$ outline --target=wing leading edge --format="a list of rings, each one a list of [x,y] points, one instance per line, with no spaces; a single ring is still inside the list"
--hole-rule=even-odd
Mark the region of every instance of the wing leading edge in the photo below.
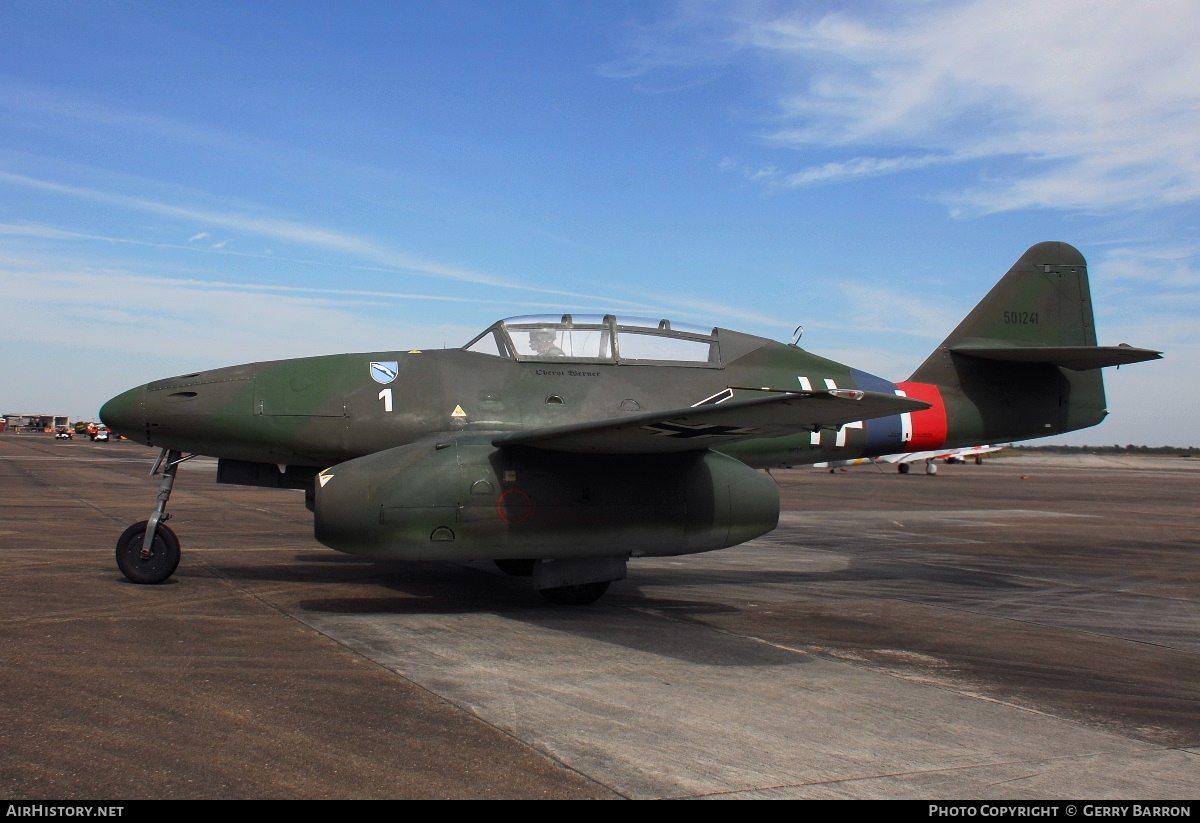
[[[731,400],[717,404],[642,414],[500,435],[491,442],[498,447],[519,445],[557,451],[604,454],[644,454],[680,452],[707,449],[744,440],[780,437],[823,428],[836,428],[848,423],[927,409],[931,404],[891,394],[844,389],[813,392],[782,392],[741,400]]]

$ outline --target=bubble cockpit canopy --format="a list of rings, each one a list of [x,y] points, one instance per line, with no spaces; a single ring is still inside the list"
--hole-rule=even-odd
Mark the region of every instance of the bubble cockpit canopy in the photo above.
[[[501,320],[463,347],[468,351],[521,361],[545,361],[562,360],[597,363],[667,363],[701,366],[719,366],[720,354],[716,329],[662,319],[605,315],[564,314],[520,316]]]

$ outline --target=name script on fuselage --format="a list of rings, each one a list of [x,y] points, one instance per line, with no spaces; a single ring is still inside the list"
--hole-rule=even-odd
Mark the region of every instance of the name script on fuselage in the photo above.
[[[581,377],[599,377],[601,372],[591,371],[563,370],[536,369],[535,374],[539,376],[558,376]]]

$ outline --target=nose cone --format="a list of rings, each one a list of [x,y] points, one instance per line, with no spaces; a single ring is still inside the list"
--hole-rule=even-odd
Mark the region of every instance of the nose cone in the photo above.
[[[100,417],[103,423],[112,430],[133,440],[145,442],[145,419],[143,405],[146,387],[142,386],[125,392],[107,401],[100,409]]]

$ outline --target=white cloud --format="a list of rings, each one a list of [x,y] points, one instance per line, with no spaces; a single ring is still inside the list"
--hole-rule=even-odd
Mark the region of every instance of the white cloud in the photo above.
[[[747,177],[752,180],[769,182],[781,188],[803,188],[811,186],[879,176],[953,162],[957,159],[952,155],[939,155],[929,154],[915,157],[907,156],[889,158],[867,157],[858,157],[842,162],[830,162],[787,173],[775,167],[766,167],[756,170],[746,170]]]
[[[944,338],[951,330],[965,310],[951,305],[949,299],[913,297],[897,290],[848,281],[840,286],[850,305],[846,326],[852,328],[870,330],[870,334],[895,333],[936,341]]]
[[[356,350],[375,350],[443,343],[460,346],[479,330],[466,327],[412,324],[398,330],[393,323],[373,319],[356,310],[362,301],[347,301],[339,292],[303,294],[300,290],[252,288],[243,285],[145,277],[118,270],[23,267],[12,259],[1,259],[0,279],[6,298],[0,302],[0,337],[8,348],[35,343],[40,346],[77,347],[82,351],[104,351],[127,356],[107,359],[104,370],[129,378],[113,377],[116,384],[148,378],[132,375],[142,354],[203,366]]]
[[[246,155],[261,161],[278,161],[282,147],[267,141],[225,131],[194,121],[184,121],[142,112],[134,112],[104,105],[92,97],[74,94],[59,87],[24,83],[16,76],[8,75],[0,89],[0,111],[12,111],[24,127],[43,130],[51,135],[61,131],[63,119],[81,124],[91,133],[133,134],[171,143],[202,146],[212,149]],[[287,151],[294,154],[298,149],[290,144]]]
[[[1105,284],[1152,284],[1158,287],[1194,289],[1200,285],[1200,271],[1195,267],[1200,256],[1200,248],[1189,244],[1176,244],[1161,247],[1121,246],[1109,250],[1104,259],[1092,267],[1096,281]]]
[[[309,224],[258,215],[200,209],[86,187],[72,185],[0,171],[0,183],[34,189],[71,198],[76,198],[180,219],[188,222],[219,226],[246,234],[299,246],[342,254],[359,263],[373,263],[374,267],[358,265],[360,269],[443,280],[585,300],[591,303],[625,306],[637,305],[630,301],[524,284],[511,278],[488,274],[423,259],[365,238]],[[8,227],[11,233],[35,234],[39,228]],[[142,245],[169,245],[119,240]],[[218,253],[229,253],[218,247],[209,250]],[[210,233],[200,231],[193,240]],[[73,233],[63,231],[63,237]],[[74,234],[82,239],[87,235]]]
[[[1191,202],[1200,194],[1200,48],[1200,6],[1191,0],[1130,3],[1125,0],[971,0],[967,1],[870,4],[851,11],[778,13],[773,6],[750,4],[705,6],[727,25],[719,59],[732,47],[773,67],[779,126],[767,136],[777,144],[804,150],[857,150],[858,157],[812,166],[792,175],[778,170],[757,177],[773,185],[803,185],[904,171],[932,162],[989,161],[978,182],[945,196],[954,209],[974,213],[1041,207],[1075,210],[1109,210]],[[681,14],[662,38],[662,55],[638,45],[641,71],[651,74],[663,63],[674,65],[689,54],[680,42],[710,43],[715,23],[695,24],[694,14]],[[701,71],[712,62],[693,56]]]
[[[501,301],[484,297],[361,289],[331,288],[238,282],[185,276],[167,277],[158,269],[153,275],[139,274],[128,268],[106,268],[91,261],[74,260],[60,255],[47,256],[7,252],[0,248],[0,280],[12,283],[6,295],[12,303],[19,299],[36,300],[48,307],[70,305],[74,303],[99,306],[111,301],[120,306],[128,305],[129,297],[123,291],[133,289],[140,295],[167,289],[219,292],[227,297],[236,294],[251,295],[274,294],[319,300],[325,305],[378,307],[380,301],[409,302],[436,302],[551,310],[562,308],[558,303],[531,303],[525,300]],[[0,329],[0,338],[7,332],[23,337],[19,323]],[[79,237],[73,233],[48,230],[45,236]],[[97,294],[87,291],[102,281],[106,284],[103,291]],[[151,309],[157,312],[169,310],[169,303]],[[0,224],[0,235],[9,227]],[[119,292],[122,296],[114,298],[109,295]]]

